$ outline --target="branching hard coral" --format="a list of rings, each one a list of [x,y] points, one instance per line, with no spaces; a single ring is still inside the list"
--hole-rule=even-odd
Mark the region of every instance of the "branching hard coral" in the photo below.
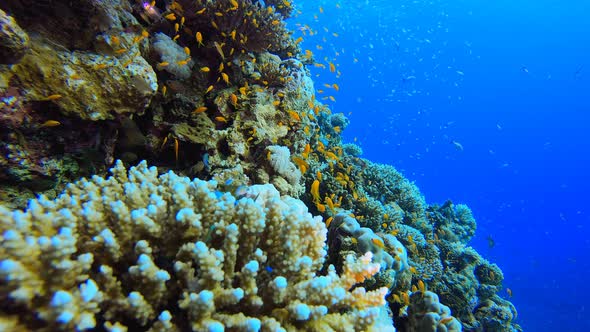
[[[386,232],[394,232],[396,223],[403,223],[419,229],[425,233],[433,232],[425,214],[426,204],[417,187],[391,166],[373,163],[367,160],[351,156],[341,146],[326,146],[321,139],[314,142],[316,146],[315,151],[310,152],[310,156],[318,156],[319,162],[309,162],[311,172],[307,172],[306,181],[311,184],[319,171],[323,179],[322,187],[328,195],[335,195],[341,198],[341,208],[347,210],[351,210],[363,226]],[[329,167],[320,168],[322,164]]]
[[[363,150],[362,149],[359,145],[350,143],[346,144],[343,144],[342,148],[346,154],[351,156],[354,157],[359,157],[363,154]]]
[[[12,211],[0,206],[0,298],[2,302],[0,328],[14,326],[42,331],[81,330],[102,326],[109,331],[143,330],[192,331],[229,329],[238,331],[279,330],[323,330],[360,331],[371,330],[383,317],[385,288],[369,291],[355,286],[379,271],[380,264],[374,263],[370,252],[356,260],[353,256],[347,257],[340,275],[330,266],[327,275],[316,275],[325,258],[326,229],[320,217],[311,216],[301,201],[281,195],[270,185],[252,186],[234,195],[219,191],[216,183],[180,177],[171,172],[159,176],[155,167],[148,168],[145,162],[127,171],[119,161],[108,179],[96,176],[69,185],[63,195],[52,201],[43,197],[30,201],[27,211]]]
[[[434,229],[437,235],[437,238],[453,242],[454,241],[458,241],[466,245],[475,233],[476,227],[476,223],[471,211],[468,206],[461,204],[454,205],[451,201],[447,201],[441,206],[434,205],[427,208],[427,216],[430,222],[434,225]]]
[[[361,180],[362,180],[362,186],[369,196],[376,198],[385,204],[389,202],[394,202],[405,212],[404,223],[418,229],[424,233],[431,232],[431,227],[425,217],[425,210],[427,206],[424,198],[415,184],[411,182],[393,167],[389,165],[373,163],[368,163],[366,168],[363,169]]]
[[[259,84],[263,85],[270,88],[284,87],[290,77],[291,72],[289,70],[281,61],[277,56],[274,60],[271,56],[269,60],[257,61],[257,64],[255,66],[256,70],[260,73]]]

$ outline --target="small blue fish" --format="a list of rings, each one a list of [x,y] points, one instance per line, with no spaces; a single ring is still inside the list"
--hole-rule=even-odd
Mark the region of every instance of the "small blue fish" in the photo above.
[[[452,144],[454,145],[455,149],[459,151],[463,151],[464,150],[463,146],[459,142],[452,140],[451,143]]]
[[[265,269],[267,272],[272,273],[273,272],[273,268],[269,266],[266,266]]]
[[[233,183],[233,179],[229,179],[225,181],[225,185],[231,185]]]
[[[203,163],[206,169],[209,169],[209,154],[207,153],[206,152],[203,156]]]
[[[244,185],[241,185],[237,187],[234,193],[234,196],[238,198],[238,199],[243,197],[247,195],[247,193],[248,187]]]

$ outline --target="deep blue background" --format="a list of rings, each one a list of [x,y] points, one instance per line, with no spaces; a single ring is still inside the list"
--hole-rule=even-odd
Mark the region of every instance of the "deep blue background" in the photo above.
[[[317,62],[336,64],[341,76],[326,69],[313,68],[319,98],[334,95],[336,103],[325,100],[335,112],[350,113],[351,124],[344,132],[345,140],[363,146],[365,158],[394,165],[419,186],[429,203],[441,203],[448,199],[471,206],[478,223],[477,235],[471,243],[482,255],[502,268],[505,278],[504,286],[513,289],[512,300],[520,313],[517,322],[527,331],[590,331],[590,320],[586,302],[590,291],[590,241],[588,195],[590,182],[590,1],[525,0],[463,1],[322,1],[302,0],[295,3],[302,12],[289,23],[306,35],[302,47],[313,51]],[[323,87],[324,83],[341,85],[339,92]],[[310,37],[307,28],[296,23],[307,24],[317,33]],[[488,247],[487,236],[496,240],[493,248]]]

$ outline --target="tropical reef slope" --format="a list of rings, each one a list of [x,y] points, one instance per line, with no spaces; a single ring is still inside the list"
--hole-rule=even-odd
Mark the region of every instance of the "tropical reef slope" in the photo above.
[[[466,245],[477,228],[469,207],[459,204],[428,205],[417,188],[392,167],[363,159],[360,147],[342,142],[340,134],[350,122],[343,114],[335,113],[315,98],[315,88],[307,66],[316,62],[311,52],[303,52],[284,22],[294,11],[289,1],[156,1],[98,0],[7,1],[0,3],[0,152],[0,233],[0,297],[2,301],[0,323],[5,329],[20,330],[219,330],[223,328],[239,330],[333,330],[468,331],[517,331],[515,308],[499,295],[503,278],[501,270]],[[107,169],[114,165],[111,178],[105,178]]]

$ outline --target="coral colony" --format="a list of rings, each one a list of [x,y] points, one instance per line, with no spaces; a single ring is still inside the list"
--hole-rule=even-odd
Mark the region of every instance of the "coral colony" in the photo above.
[[[341,134],[350,121],[318,100],[308,67],[313,64],[337,74],[337,64],[316,61],[311,51],[301,49],[302,37],[295,39],[284,21],[296,11],[289,1],[222,0],[132,1],[125,0],[37,1],[6,0],[0,4],[0,180],[0,330],[7,331],[417,331],[519,331],[514,305],[499,296],[503,273],[467,245],[477,226],[468,206],[448,202],[440,206],[427,204],[417,188],[392,167],[363,160],[360,146],[342,143]],[[336,82],[328,88],[339,91]]]

